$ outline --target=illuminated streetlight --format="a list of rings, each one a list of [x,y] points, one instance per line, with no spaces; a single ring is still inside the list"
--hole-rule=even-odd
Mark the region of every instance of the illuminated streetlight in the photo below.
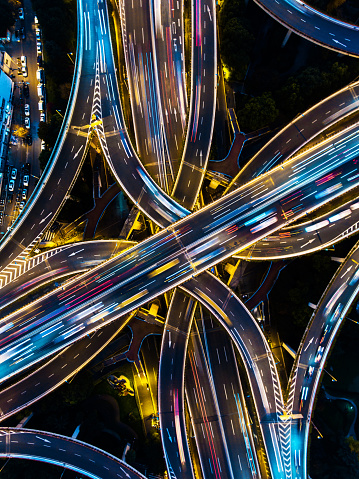
[[[333,382],[337,382],[337,379],[333,376],[325,369],[323,367],[323,371],[325,371],[331,378]]]
[[[67,53],[67,55],[73,64],[74,64],[74,63],[73,59],[71,55],[73,55],[73,53],[71,52],[69,53]]]

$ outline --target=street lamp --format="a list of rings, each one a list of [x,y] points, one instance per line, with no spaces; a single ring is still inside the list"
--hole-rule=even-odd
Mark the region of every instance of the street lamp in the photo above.
[[[337,382],[337,379],[333,376],[325,369],[323,367],[323,371],[327,373],[331,378],[333,382]]]
[[[346,319],[348,319],[354,323],[357,324],[359,324],[359,322],[351,319],[352,318],[346,317]]]
[[[73,55],[73,52],[69,52],[71,53],[67,53],[67,55],[73,64],[74,64],[74,63],[73,59],[71,55]]]

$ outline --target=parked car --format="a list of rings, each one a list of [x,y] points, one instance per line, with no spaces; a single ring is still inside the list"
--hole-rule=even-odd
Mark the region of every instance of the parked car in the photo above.
[[[23,55],[20,57],[21,65],[22,66],[26,67],[27,65],[27,57],[24,55]]]
[[[21,196],[22,200],[26,200],[27,196],[27,189],[23,189],[22,191],[22,195]]]
[[[9,192],[13,192],[14,191],[15,181],[16,180],[11,179],[9,182],[8,188]]]
[[[40,115],[40,122],[46,122],[46,117],[45,112],[41,112]]]
[[[38,96],[41,98],[43,98],[45,96],[44,93],[44,86],[42,84],[38,84],[37,87]]]
[[[32,144],[32,135],[30,134],[28,134],[25,139],[27,144],[27,145],[31,146]]]
[[[25,116],[30,116],[30,106],[29,104],[25,104],[24,108]]]
[[[29,175],[24,175],[23,180],[23,186],[26,187],[29,185]]]
[[[30,119],[29,117],[25,117],[24,123],[26,128],[29,129],[30,129]]]
[[[37,53],[38,55],[42,53],[42,45],[40,41],[37,41]]]
[[[41,150],[45,150],[46,148],[46,144],[44,140],[42,140],[41,143]]]
[[[28,83],[24,83],[23,88],[23,90],[25,98],[28,98],[29,96],[29,85]]]
[[[42,67],[42,57],[43,56],[39,55],[37,57],[37,63],[39,67]]]
[[[38,68],[36,72],[36,77],[39,84],[44,83],[43,69]]]
[[[20,212],[24,207],[25,205],[25,201],[21,201],[23,202],[20,202],[19,207]]]
[[[18,13],[18,15],[19,19],[24,20],[24,13],[23,8],[19,8]]]
[[[22,40],[25,40],[26,38],[25,28],[23,27],[21,27],[20,30],[20,36]]]
[[[35,14],[34,19],[35,26],[36,25],[39,23],[38,20],[37,16]]]
[[[22,72],[23,77],[27,77],[28,76],[27,67],[22,66],[21,70]]]
[[[11,173],[11,179],[15,180],[17,176],[17,170],[16,168],[12,168]]]

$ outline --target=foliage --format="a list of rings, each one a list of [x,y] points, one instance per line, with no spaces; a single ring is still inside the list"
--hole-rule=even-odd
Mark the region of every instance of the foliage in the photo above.
[[[344,478],[359,479],[359,463],[356,452],[352,451],[348,442],[343,437],[329,436],[330,437],[325,436],[324,439],[316,440],[312,441],[311,454],[311,465],[310,476],[314,479],[340,479]]]
[[[245,104],[245,106],[237,112],[237,116],[240,127],[247,132],[259,129],[272,124],[279,114],[275,101],[270,93],[263,93],[260,97],[252,98]]]
[[[24,138],[28,133],[28,130],[22,126],[20,125],[13,125],[14,133],[14,135],[20,138]]]
[[[246,19],[243,14],[245,7],[243,0],[226,0],[223,4],[219,17],[220,47],[222,61],[231,73],[231,78],[239,80],[243,78],[250,60],[250,55],[253,48],[255,38],[251,30],[251,25]]]
[[[1,36],[5,36],[7,29],[14,25],[15,21],[15,14],[13,5],[12,5],[6,0],[0,0],[0,34]]]
[[[48,103],[54,104],[54,109],[65,109],[69,92],[68,86],[72,80],[73,66],[67,54],[76,52],[76,4],[75,0],[53,0],[49,3],[48,0],[32,0],[32,4],[41,25],[44,50],[44,66],[46,75]]]
[[[359,460],[359,441],[354,439],[352,436],[348,436],[350,437],[346,438],[346,442],[348,445],[351,451],[355,453]]]
[[[334,273],[337,268],[337,264],[332,261],[327,253],[316,253],[311,255],[292,261],[281,273],[269,296],[271,308],[271,317],[276,319],[278,323],[278,328],[281,332],[281,339],[295,349],[298,345],[313,311],[308,306],[309,301],[316,304],[319,300]]]
[[[44,140],[46,144],[51,148],[55,145],[59,132],[61,128],[63,118],[57,113],[53,115],[52,114],[50,122],[40,122],[38,129],[38,135],[40,139]]]
[[[280,108],[292,116],[307,109],[309,105],[314,104],[324,97],[339,89],[345,84],[350,82],[351,76],[348,65],[336,62],[326,71],[321,70],[317,67],[308,67],[303,70],[295,77],[290,77],[276,95]]]
[[[49,160],[51,153],[49,150],[43,150],[42,152],[41,150],[39,157],[39,161],[40,169],[43,171],[45,168]]]

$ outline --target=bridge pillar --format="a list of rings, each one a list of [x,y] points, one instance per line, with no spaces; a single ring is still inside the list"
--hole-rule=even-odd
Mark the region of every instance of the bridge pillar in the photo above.
[[[288,40],[291,35],[292,31],[290,30],[288,30],[284,39],[281,46],[283,48],[286,44]]]

